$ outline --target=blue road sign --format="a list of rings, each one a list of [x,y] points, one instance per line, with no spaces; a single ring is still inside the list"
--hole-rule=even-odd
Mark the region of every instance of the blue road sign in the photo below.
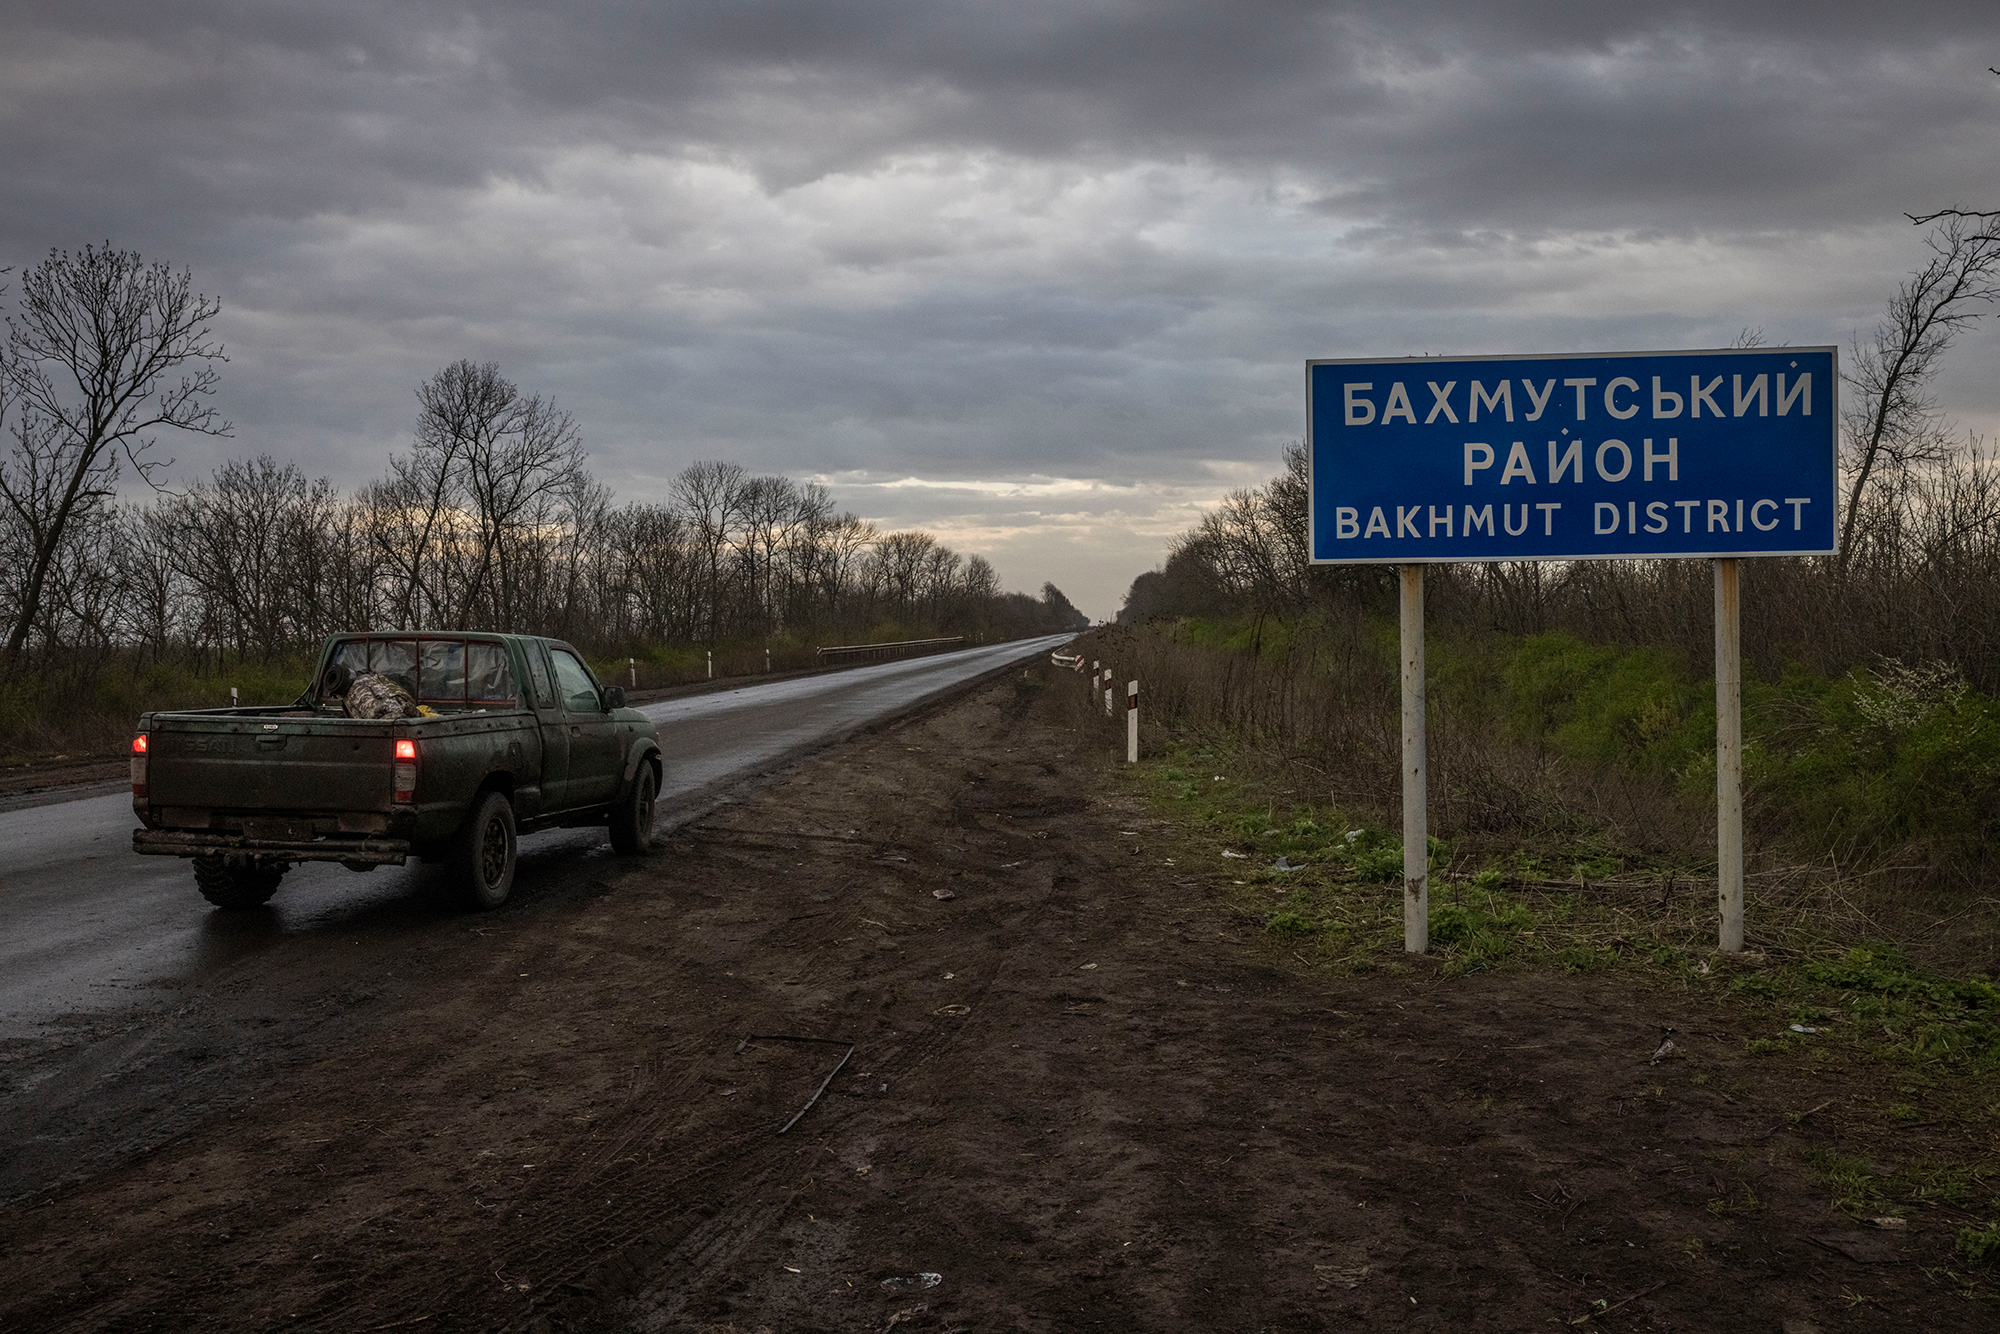
[[[1311,559],[1325,564],[1831,554],[1834,550],[1837,510],[1837,349],[1817,347],[1635,353],[1314,361],[1307,364]]]

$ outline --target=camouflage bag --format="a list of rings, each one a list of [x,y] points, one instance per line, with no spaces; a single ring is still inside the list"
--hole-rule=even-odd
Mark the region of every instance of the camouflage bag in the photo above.
[[[364,672],[355,676],[345,695],[344,708],[348,717],[359,719],[388,720],[421,717],[417,703],[407,688],[391,678],[380,673]]]

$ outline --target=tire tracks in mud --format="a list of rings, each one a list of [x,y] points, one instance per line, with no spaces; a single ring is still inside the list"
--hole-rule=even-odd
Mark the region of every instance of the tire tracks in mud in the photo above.
[[[680,1316],[750,1244],[782,1223],[803,1188],[824,1171],[823,1157],[842,1158],[830,1142],[850,1127],[827,1130],[800,1145],[789,1144],[767,1127],[700,1149],[701,1164],[641,1191],[648,1202],[618,1235],[596,1237],[582,1258],[546,1285],[505,1328],[564,1327],[616,1304],[634,1329],[662,1329]],[[736,864],[737,873],[765,871],[743,853],[792,855],[803,850],[793,839],[834,844],[859,885],[850,904],[825,909],[820,942],[803,941],[795,927],[803,914],[775,923],[753,953],[805,950],[781,984],[808,989],[823,978],[845,985],[841,1016],[819,1022],[828,1037],[874,1010],[878,1017],[897,1003],[912,964],[897,964],[871,973],[844,948],[874,929],[893,932],[885,918],[900,918],[901,936],[913,938],[929,920],[922,897],[911,910],[909,899],[934,885],[947,862],[915,863],[908,843],[806,832],[803,828],[721,839],[714,851]],[[854,1032],[856,1081],[864,1059],[869,1079],[897,1086],[970,1041],[964,1017],[933,1012],[873,1034]],[[1070,856],[1037,859],[1032,875],[1003,881],[1004,869],[957,870],[946,881],[978,880],[980,894],[1012,892],[1013,935],[1032,933],[1081,870]],[[1010,954],[1003,949],[977,986],[966,991],[975,1016],[1011,978]],[[724,1167],[732,1169],[720,1198],[693,1209],[677,1190],[709,1176],[719,1185]],[[1019,833],[978,823],[974,828],[1003,844]],[[739,831],[696,827],[686,834],[711,840]],[[645,1119],[655,1127],[666,1118],[656,1114]],[[922,1113],[905,1107],[897,1118]],[[717,1031],[712,1049],[729,1034]],[[509,1266],[532,1263],[523,1255]]]

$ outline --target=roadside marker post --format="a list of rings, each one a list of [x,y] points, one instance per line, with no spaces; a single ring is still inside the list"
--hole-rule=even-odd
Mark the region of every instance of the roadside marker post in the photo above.
[[[628,667],[630,675],[630,682],[631,688],[636,690],[637,686],[636,671],[636,658],[628,656]]]
[[[1401,669],[1403,857],[1405,952],[1421,954],[1428,951],[1428,869],[1426,699],[1424,625],[1424,574],[1422,565],[1407,564],[1400,567],[1400,649]]]
[[[713,649],[707,651],[707,675],[708,679],[713,680],[714,676],[713,661]]]
[[[1127,737],[1127,763],[1136,764],[1138,759],[1139,717],[1139,684],[1137,680],[1128,682]]]
[[[1710,559],[1714,570],[1719,950],[1739,953],[1744,945],[1739,560],[1749,557],[1833,555],[1838,551],[1838,348],[1762,347],[1714,350],[1328,360],[1307,362],[1308,537],[1314,564],[1392,564],[1400,567],[1406,950],[1428,950],[1427,784],[1423,634],[1423,564],[1457,562]]]

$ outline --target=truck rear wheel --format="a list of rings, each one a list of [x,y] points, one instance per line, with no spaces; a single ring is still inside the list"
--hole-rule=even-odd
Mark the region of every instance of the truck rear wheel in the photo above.
[[[467,904],[480,911],[495,908],[507,901],[515,875],[517,856],[516,826],[510,801],[502,792],[487,792],[457,835],[452,860],[453,875]]]
[[[642,763],[628,792],[612,811],[610,818],[610,840],[615,852],[628,855],[644,852],[651,846],[656,810],[657,781],[651,763]]]
[[[261,906],[273,896],[288,868],[283,863],[233,862],[224,855],[194,857],[193,866],[197,886],[203,897],[216,906],[228,910],[244,910]]]

